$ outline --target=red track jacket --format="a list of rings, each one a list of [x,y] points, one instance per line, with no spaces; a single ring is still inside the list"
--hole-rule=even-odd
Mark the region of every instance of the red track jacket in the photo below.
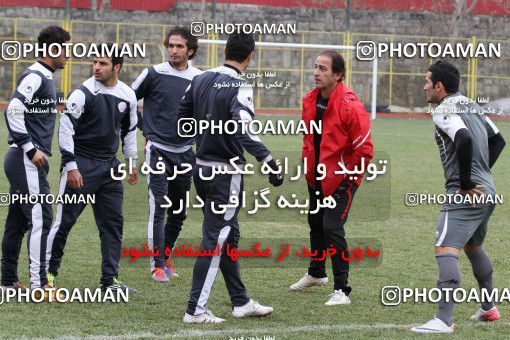
[[[358,180],[353,180],[359,187],[363,175],[353,175],[335,174],[334,172],[341,169],[337,162],[342,162],[348,170],[353,170],[355,166],[360,166],[362,157],[365,159],[365,170],[373,156],[373,146],[371,141],[370,118],[363,105],[354,92],[340,82],[331,94],[322,122],[322,134],[320,156],[319,162],[326,166],[326,177],[321,181],[324,196],[331,196],[346,176],[357,176]],[[302,158],[307,158],[306,180],[312,188],[316,188],[315,169],[315,153],[313,133],[305,134],[303,140]],[[309,128],[310,122],[316,119],[316,101],[320,89],[315,89],[307,94],[303,99],[303,107],[302,118]]]

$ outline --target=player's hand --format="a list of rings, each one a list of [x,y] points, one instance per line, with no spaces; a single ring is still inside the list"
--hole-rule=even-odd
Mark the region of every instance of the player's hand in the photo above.
[[[274,171],[270,173],[269,174],[269,183],[275,187],[276,187],[280,186],[283,182],[284,178],[284,175],[280,168],[274,159],[272,159],[266,164]]]
[[[269,183],[275,187],[277,187],[283,184],[284,178],[284,174],[280,172],[281,173],[275,174],[270,174],[269,177]]]
[[[484,193],[480,190],[485,189],[485,186],[483,185],[476,185],[476,187],[469,190],[458,189],[456,193],[458,193],[470,196],[471,197],[478,196],[483,197],[484,195]],[[476,207],[476,204],[474,203],[473,202],[472,207]]]
[[[138,180],[138,175],[137,170],[134,166],[131,170],[131,173],[129,179],[128,177],[128,182],[130,185],[134,185],[136,184]]]
[[[75,189],[81,189],[83,186],[83,179],[78,169],[74,169],[67,172],[67,185],[72,188]]]
[[[483,185],[476,185],[476,187],[469,190],[465,190],[461,189],[457,190],[457,194],[458,193],[471,196],[471,197],[478,196],[483,196],[484,194],[481,190],[485,189],[485,186]]]
[[[42,168],[47,160],[43,152],[39,150],[37,150],[31,160],[34,165],[38,168]]]

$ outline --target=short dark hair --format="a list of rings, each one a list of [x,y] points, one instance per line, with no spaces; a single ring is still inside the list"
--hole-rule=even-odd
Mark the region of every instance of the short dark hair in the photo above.
[[[196,55],[198,48],[198,38],[192,35],[190,30],[186,28],[182,27],[175,27],[170,30],[167,34],[163,44],[167,49],[168,47],[168,43],[170,36],[179,35],[186,39],[186,46],[188,50],[193,50],[193,54],[188,57],[188,60],[192,60]]]
[[[122,69],[124,59],[122,53],[112,53],[111,57],[112,65],[112,71],[114,67],[114,66],[118,64],[120,64],[120,65]],[[113,47],[114,43],[108,42],[110,43],[103,43],[98,46],[99,50],[103,52],[103,47],[101,46],[106,46],[107,50],[110,51],[114,48]],[[102,56],[104,57],[108,57],[110,56],[104,55]],[[117,51],[119,51],[119,48],[117,48]]]
[[[319,56],[325,56],[330,58],[332,62],[332,72],[335,73],[340,73],[341,75],[340,81],[342,81],[345,77],[345,62],[341,54],[333,50],[325,50],[321,52],[320,51]]]
[[[46,44],[46,48],[49,48],[49,45],[56,43],[57,44],[63,44],[71,39],[70,34],[60,26],[54,26],[49,26],[43,29],[39,34],[37,38],[38,45],[43,46],[41,45]]]
[[[453,93],[458,92],[459,88],[460,80],[460,74],[457,68],[453,65],[445,61],[440,60],[430,66],[428,70],[432,74],[431,78],[433,85],[439,82],[443,84],[445,91],[449,94]]]
[[[237,32],[230,35],[227,41],[226,46],[226,60],[230,60],[235,61],[241,63],[245,61],[248,57],[255,49],[255,43],[254,38],[252,34],[238,33]]]

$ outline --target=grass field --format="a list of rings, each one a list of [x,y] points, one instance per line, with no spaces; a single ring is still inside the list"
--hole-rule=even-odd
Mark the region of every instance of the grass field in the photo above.
[[[13,303],[0,305],[0,338],[29,337],[47,338],[104,337],[126,338],[181,337],[263,339],[265,335],[280,339],[357,338],[385,338],[400,339],[417,337],[407,329],[412,325],[429,320],[436,311],[435,303],[408,303],[393,307],[382,306],[380,292],[385,285],[427,288],[435,287],[437,268],[433,251],[435,227],[440,205],[426,205],[407,207],[404,203],[405,192],[444,193],[444,181],[431,120],[379,119],[372,122],[373,140],[378,157],[390,159],[389,172],[374,181],[361,186],[354,201],[346,228],[348,239],[375,239],[383,250],[382,262],[376,266],[352,266],[350,280],[353,290],[351,295],[352,305],[331,307],[323,306],[332,290],[331,283],[326,289],[312,289],[303,293],[290,293],[287,287],[304,275],[306,264],[285,267],[246,265],[242,271],[242,276],[251,297],[275,308],[272,316],[260,319],[234,320],[230,313],[230,303],[222,276],[218,275],[208,306],[215,314],[228,320],[220,325],[183,325],[182,320],[190,288],[192,268],[190,262],[175,265],[180,276],[172,279],[168,286],[151,281],[146,258],[133,263],[122,259],[120,279],[139,290],[130,296],[128,303],[83,304]],[[99,239],[91,209],[87,208],[71,232],[58,281],[60,287],[94,288],[99,284],[100,262]],[[308,244],[308,228],[305,216],[293,211],[281,210],[273,207],[256,215],[240,214],[241,236],[249,240],[292,239]],[[507,202],[497,207],[490,222],[486,248],[493,261],[495,286],[501,289],[509,286],[510,207]],[[135,187],[125,184],[124,214],[125,220],[124,238],[127,245],[140,245],[145,242],[147,206],[145,178],[141,178]],[[456,307],[454,318],[458,328],[453,338],[471,339],[488,338],[507,338],[510,331],[510,305],[498,305],[503,319],[492,325],[477,325],[469,322],[469,316],[479,307],[474,303],[464,303]],[[265,136],[264,140],[276,157],[289,157],[296,165],[302,140],[297,136]],[[505,174],[510,166],[509,151],[505,149],[494,169],[495,182],[499,193],[510,198],[510,177]],[[183,238],[196,240],[200,236],[202,213],[191,208],[182,233]],[[301,179],[270,191],[275,194],[299,194],[305,199],[305,181]],[[461,255],[462,288],[476,287],[467,258]],[[51,165],[50,182],[53,194],[57,192],[59,153],[55,144]],[[268,186],[267,179],[261,176],[245,177],[246,191],[258,190]],[[26,246],[24,246],[19,267],[20,279],[26,283],[28,279]],[[502,133],[510,140],[510,122],[496,122]],[[8,192],[8,183],[3,173],[0,177],[0,192]],[[0,222],[5,220],[7,208],[0,207]],[[0,145],[2,161],[7,147],[5,142]],[[142,143],[140,139],[138,152],[143,159]],[[5,123],[1,134],[5,140]]]

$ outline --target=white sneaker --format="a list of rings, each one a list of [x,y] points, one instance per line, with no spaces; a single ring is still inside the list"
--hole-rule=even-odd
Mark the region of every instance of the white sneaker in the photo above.
[[[293,291],[302,291],[310,287],[315,286],[324,286],[328,283],[328,279],[327,277],[323,278],[316,278],[308,274],[304,274],[306,275],[302,278],[296,283],[290,286],[290,290]]]
[[[334,290],[334,293],[330,294],[330,299],[324,304],[329,306],[334,305],[347,305],[351,304],[351,301],[347,295],[341,290]]]
[[[269,315],[273,312],[273,307],[268,307],[261,305],[256,301],[251,298],[248,303],[242,306],[233,308],[232,315],[235,317],[240,318],[253,316],[257,317],[261,317]]]
[[[185,323],[220,323],[225,321],[227,320],[214,316],[211,312],[207,310],[205,313],[198,315],[191,315],[187,313],[184,314],[183,321]]]
[[[435,318],[422,325],[413,327],[412,326],[411,331],[419,333],[453,333],[454,331],[454,324],[451,325],[453,326],[447,326],[442,320],[438,318]]]
[[[498,310],[495,306],[488,311],[486,311],[481,308],[479,308],[475,314],[471,316],[471,320],[485,322],[491,322],[496,321],[500,319],[500,315]]]

